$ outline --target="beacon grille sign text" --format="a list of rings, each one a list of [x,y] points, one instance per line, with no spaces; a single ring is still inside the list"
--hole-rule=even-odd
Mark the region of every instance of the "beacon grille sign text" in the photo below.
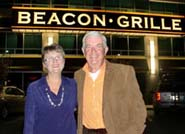
[[[136,13],[124,12],[109,11],[99,10],[69,9],[59,8],[43,8],[17,7],[13,7],[13,20],[12,29],[38,29],[69,30],[97,30],[106,31],[127,32],[131,32],[154,33],[158,33],[181,34],[185,34],[185,16],[178,16],[159,14]]]

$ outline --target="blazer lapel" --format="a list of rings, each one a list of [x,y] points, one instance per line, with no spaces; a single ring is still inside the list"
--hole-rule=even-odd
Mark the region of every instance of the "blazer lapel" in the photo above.
[[[103,92],[103,109],[106,104],[109,105],[106,103],[108,103],[107,99],[110,94],[110,90],[109,90],[111,86],[111,82],[113,77],[113,70],[111,69],[112,67],[111,68],[111,63],[107,61],[106,62],[105,75],[104,79]]]

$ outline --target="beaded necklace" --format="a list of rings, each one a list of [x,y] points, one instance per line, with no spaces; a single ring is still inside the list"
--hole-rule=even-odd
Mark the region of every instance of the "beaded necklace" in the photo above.
[[[44,89],[46,90],[46,94],[50,104],[52,105],[50,106],[56,107],[60,107],[62,105],[64,97],[64,87],[62,87],[62,92],[60,102],[57,104],[55,104],[51,98],[51,97],[48,92],[48,88]]]

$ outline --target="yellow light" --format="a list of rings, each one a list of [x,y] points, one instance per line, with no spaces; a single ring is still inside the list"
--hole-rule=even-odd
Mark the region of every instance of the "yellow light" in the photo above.
[[[48,45],[54,44],[53,43],[53,38],[54,37],[50,36],[48,38]]]
[[[154,40],[150,40],[150,56],[153,57],[155,56],[155,51]]]
[[[153,57],[150,58],[151,70],[151,74],[155,74],[156,72],[156,67],[155,58]]]
[[[150,40],[150,62],[151,70],[151,74],[155,74],[156,72],[156,68],[155,55],[155,49],[154,40]]]

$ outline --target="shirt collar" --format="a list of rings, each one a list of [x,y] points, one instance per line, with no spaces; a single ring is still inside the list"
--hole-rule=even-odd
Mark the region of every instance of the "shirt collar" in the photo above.
[[[86,73],[90,73],[87,62],[83,67],[82,70],[86,72]],[[106,62],[104,62],[100,68],[99,71],[102,72],[100,71],[105,70]]]

